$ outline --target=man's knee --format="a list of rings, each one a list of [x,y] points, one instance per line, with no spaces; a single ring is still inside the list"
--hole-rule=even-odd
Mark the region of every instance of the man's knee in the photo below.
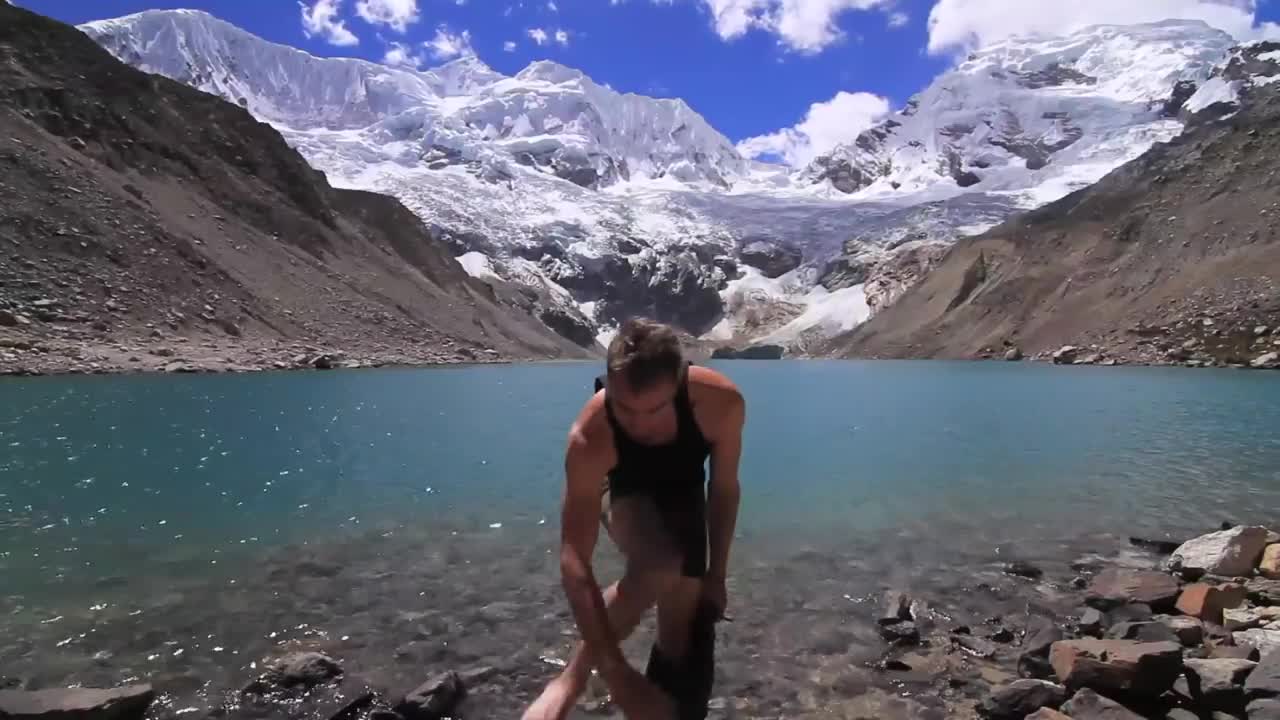
[[[636,587],[641,588],[656,599],[676,589],[683,579],[683,558],[671,551],[661,553],[645,553],[628,561],[626,575]]]

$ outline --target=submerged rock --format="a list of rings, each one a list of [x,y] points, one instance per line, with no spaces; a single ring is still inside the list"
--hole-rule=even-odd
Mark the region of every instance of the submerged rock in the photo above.
[[[440,720],[451,715],[467,692],[459,674],[452,672],[448,672],[430,679],[409,693],[396,705],[395,710],[406,720]]]
[[[156,697],[150,684],[139,684],[110,689],[78,688],[40,690],[36,691],[0,690],[0,717],[9,720],[141,720]]]

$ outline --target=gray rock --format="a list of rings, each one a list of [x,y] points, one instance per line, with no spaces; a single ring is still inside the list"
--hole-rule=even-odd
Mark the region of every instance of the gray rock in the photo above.
[[[273,686],[288,688],[296,686],[312,687],[343,675],[343,671],[337,662],[324,654],[316,652],[300,652],[286,655],[271,663],[261,681]]]
[[[1092,690],[1086,688],[1080,690],[1069,700],[1063,705],[1062,710],[1073,720],[1143,720],[1142,716],[1133,712],[1116,702],[1100,695]]]
[[[1280,619],[1280,607],[1264,607],[1262,608],[1240,608],[1224,610],[1223,615],[1223,624],[1226,629],[1231,632],[1247,630],[1267,625]]]
[[[1267,655],[1263,655],[1260,661],[1249,676],[1245,684],[1245,691],[1250,699],[1275,698],[1280,698],[1280,652],[1273,652]]]
[[[1063,346],[1052,354],[1052,360],[1054,364],[1074,364],[1081,349],[1077,346],[1067,345]]]
[[[894,645],[914,645],[920,642],[920,633],[914,622],[907,621],[901,621],[892,625],[881,625],[879,634],[887,641]]]
[[[1249,720],[1280,720],[1280,700],[1270,699],[1263,699],[1250,702],[1246,710],[1246,715]]]
[[[17,315],[11,311],[3,309],[0,309],[0,326],[9,327],[14,327],[18,325]]]
[[[1175,708],[1167,713],[1165,716],[1165,720],[1200,720],[1200,717],[1192,711],[1181,708]]]
[[[453,672],[448,672],[432,678],[408,694],[396,705],[395,710],[406,720],[440,720],[451,715],[466,693],[466,689],[459,675]]]
[[[1027,561],[1016,561],[1007,563],[1003,567],[1003,572],[1007,574],[1033,579],[1037,579],[1043,576],[1043,570]]]
[[[800,264],[801,254],[797,251],[768,240],[756,240],[746,243],[738,255],[743,263],[759,269],[767,278],[776,278],[796,268]]]
[[[1245,577],[1251,575],[1266,544],[1267,529],[1259,526],[1237,526],[1229,529],[1203,535],[1183,543],[1167,560],[1167,568],[1175,572],[1190,570],[1226,577]]]
[[[36,691],[0,690],[0,717],[9,720],[142,720],[156,695],[150,684],[141,684],[109,689],[80,688],[40,690]]]
[[[1050,649],[1053,643],[1063,639],[1062,630],[1049,619],[1035,616],[1029,624],[1017,662],[1018,675],[1025,678],[1046,679],[1054,677],[1054,671],[1048,660]]]
[[[1191,699],[1198,708],[1231,712],[1240,712],[1245,708],[1245,682],[1257,664],[1247,660],[1233,659],[1189,659],[1184,662],[1185,668],[1184,678],[1179,679],[1174,687]]]
[[[1280,580],[1257,577],[1247,581],[1245,587],[1248,598],[1256,604],[1266,606],[1280,606]]]
[[[1020,348],[1016,346],[1011,346],[1005,353],[1004,358],[1006,361],[1015,362],[1022,360],[1024,356]]]
[[[994,720],[1022,720],[1027,715],[1041,708],[1047,707],[1055,709],[1061,706],[1066,699],[1067,692],[1065,687],[1046,681],[1031,679],[1020,679],[994,690],[979,706],[978,711],[984,717]]]
[[[970,635],[958,634],[951,637],[952,643],[958,646],[971,655],[979,658],[988,659],[995,657],[998,651],[997,647],[993,643]]]
[[[1250,362],[1250,366],[1256,369],[1271,369],[1280,366],[1280,353],[1274,352],[1270,352],[1259,356]]]
[[[1280,630],[1261,628],[1257,628],[1248,630],[1232,633],[1232,638],[1237,646],[1256,648],[1260,654],[1264,658],[1270,654],[1280,654]]]

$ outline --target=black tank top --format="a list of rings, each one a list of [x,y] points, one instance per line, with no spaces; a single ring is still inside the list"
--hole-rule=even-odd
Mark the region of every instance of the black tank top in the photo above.
[[[629,437],[617,419],[606,396],[606,413],[613,433],[617,462],[609,474],[609,491],[613,498],[643,492],[661,496],[688,492],[693,489],[701,489],[706,479],[705,464],[710,452],[710,445],[697,424],[688,393],[688,365],[678,386],[675,402],[677,433],[671,442],[661,445],[647,445],[638,443]],[[601,375],[595,379],[596,392],[605,387],[607,376]]]

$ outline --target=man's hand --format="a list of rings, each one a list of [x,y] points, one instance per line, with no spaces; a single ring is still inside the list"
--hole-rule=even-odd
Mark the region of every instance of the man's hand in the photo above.
[[[607,681],[609,685],[612,699],[622,712],[625,720],[675,720],[675,704],[669,696],[627,663],[623,664]]]
[[[702,586],[702,599],[715,608],[717,618],[724,619],[727,608],[727,589],[725,576],[710,574],[703,579]]]

